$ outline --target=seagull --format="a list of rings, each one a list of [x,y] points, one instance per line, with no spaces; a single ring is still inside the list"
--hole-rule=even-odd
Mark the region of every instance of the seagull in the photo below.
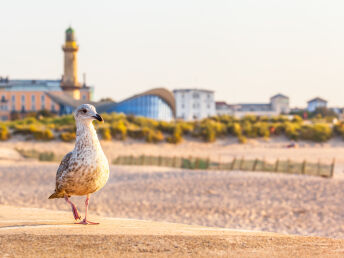
[[[108,161],[102,149],[98,139],[97,134],[92,122],[96,120],[103,122],[103,118],[97,113],[95,107],[89,104],[82,104],[74,112],[74,116],[76,123],[76,140],[74,150],[65,155],[57,171],[56,178],[56,186],[55,191],[48,199],[60,198],[64,198],[67,203],[71,206],[73,214],[75,220],[80,220],[81,218],[75,205],[70,200],[70,196],[82,196],[86,195],[85,207],[85,219],[75,224],[100,224],[86,220],[90,195],[103,187],[107,182],[109,175],[109,166]]]

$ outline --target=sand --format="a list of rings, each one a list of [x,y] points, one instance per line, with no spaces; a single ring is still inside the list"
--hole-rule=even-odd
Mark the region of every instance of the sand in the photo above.
[[[51,211],[43,209],[21,208],[6,206],[0,206],[0,257],[268,257],[341,257],[344,252],[344,240],[338,240],[314,237],[302,237],[260,232],[248,232],[219,228],[214,228],[157,222],[113,218],[95,217],[91,218],[99,221],[101,225],[91,226],[75,225],[66,212]]]
[[[7,205],[12,207],[0,206],[0,257],[36,257],[40,256],[77,257],[103,257],[107,256],[136,257],[154,256],[163,257],[169,256],[206,257],[218,256],[233,257],[260,257],[264,256],[281,257],[344,257],[343,241],[344,237],[344,207],[342,199],[344,192],[344,143],[338,140],[323,144],[300,143],[296,149],[286,149],[286,140],[252,141],[246,145],[237,144],[230,140],[224,140],[209,144],[192,141],[187,141],[179,145],[161,144],[148,144],[130,140],[123,142],[101,142],[110,161],[121,154],[144,154],[170,156],[200,156],[223,161],[238,157],[276,159],[285,159],[330,162],[336,157],[336,166],[334,178],[328,179],[308,176],[230,171],[191,171],[171,168],[147,167],[111,166],[111,176],[106,187],[91,196],[90,215],[92,219],[101,216],[100,220],[106,227],[97,227],[95,232],[83,229],[72,230],[72,215],[64,200],[47,200],[54,188],[57,163],[47,163],[23,159],[14,149],[19,148],[53,152],[62,156],[73,148],[73,143],[51,142],[24,142],[13,139],[7,142],[0,142],[0,205]],[[84,211],[84,198],[72,197],[80,211]],[[138,231],[137,223],[141,223],[137,219],[154,220]],[[174,231],[178,226],[169,222],[196,225],[195,227],[183,225],[183,233]],[[280,235],[267,232],[336,238],[332,239],[313,237],[297,237],[293,235]],[[223,229],[204,229],[203,226],[220,227]],[[260,232],[250,233],[241,230],[254,230]],[[115,217],[124,219],[107,219],[103,217]],[[117,231],[118,227],[125,227],[124,231]],[[45,220],[45,213],[52,217]],[[42,208],[51,210],[37,210],[32,208]],[[107,227],[113,231],[106,232]],[[7,217],[15,212],[15,216]],[[217,233],[225,231],[225,235]],[[184,234],[191,231],[192,235]]]
[[[103,189],[91,196],[90,207],[90,214],[115,217],[143,219],[239,229],[266,231],[291,234],[344,238],[344,207],[343,202],[344,190],[343,185],[344,181],[340,179],[328,179],[308,176],[260,173],[217,171],[192,171],[153,167],[125,167],[111,166],[111,173],[109,181]],[[58,164],[33,162],[0,163],[0,204],[22,207],[32,207],[59,210],[70,210],[63,199],[53,200],[47,200],[54,188],[55,175]],[[73,197],[81,211],[84,207],[84,198]]]
[[[246,144],[238,144],[236,139],[230,138],[218,140],[214,143],[207,143],[196,141],[185,141],[177,145],[165,143],[154,144],[150,144],[140,141],[129,139],[125,141],[101,141],[103,149],[109,160],[113,160],[120,155],[136,155],[147,154],[145,155],[180,156],[208,157],[213,160],[230,161],[235,157],[239,158],[244,157],[249,159],[260,158],[264,158],[268,160],[285,159],[289,159],[301,161],[305,160],[315,162],[319,161],[331,163],[334,157],[338,164],[344,165],[344,141],[339,138],[332,139],[326,143],[298,142],[296,148],[285,148],[291,142],[284,138],[275,138],[268,140],[251,140]],[[36,141],[22,141],[14,138],[8,141],[0,142],[0,150],[3,148],[13,149],[17,148],[29,150],[34,149],[40,151],[50,151],[63,156],[74,148],[74,143],[66,143],[59,141],[42,142]]]

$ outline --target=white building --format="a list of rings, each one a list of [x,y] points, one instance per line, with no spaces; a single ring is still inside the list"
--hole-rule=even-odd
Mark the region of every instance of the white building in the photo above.
[[[307,111],[312,112],[316,111],[316,109],[323,107],[327,107],[327,101],[321,98],[317,97],[307,102],[308,106],[307,104]]]
[[[214,92],[209,90],[195,89],[177,89],[173,90],[176,106],[176,119],[193,120],[197,120],[216,115],[215,109]]]
[[[216,115],[222,115],[226,114],[240,118],[246,115],[265,116],[276,116],[282,114],[287,114],[290,112],[289,103],[289,97],[281,94],[277,94],[270,98],[270,103],[258,103],[254,104],[250,103],[242,103],[231,105],[224,102],[216,102]]]

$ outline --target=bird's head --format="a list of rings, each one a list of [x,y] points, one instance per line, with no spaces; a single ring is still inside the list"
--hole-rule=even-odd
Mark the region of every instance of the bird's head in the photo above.
[[[97,120],[101,122],[104,122],[103,118],[97,113],[95,108],[93,105],[87,104],[83,104],[76,108],[74,112],[74,116],[77,121],[90,121]]]

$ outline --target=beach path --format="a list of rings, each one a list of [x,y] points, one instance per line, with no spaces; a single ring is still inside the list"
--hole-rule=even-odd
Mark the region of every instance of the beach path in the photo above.
[[[339,257],[344,254],[344,240],[315,237],[305,237],[264,232],[244,231],[181,224],[119,218],[92,217],[91,219],[99,221],[101,225],[92,225],[86,226],[73,224],[71,212],[45,210],[47,209],[24,208],[5,206],[0,206],[0,257],[104,257],[108,256],[115,257],[144,257],[148,256],[161,257],[171,256],[186,257],[212,257],[216,256],[229,257],[324,257],[328,256]]]

